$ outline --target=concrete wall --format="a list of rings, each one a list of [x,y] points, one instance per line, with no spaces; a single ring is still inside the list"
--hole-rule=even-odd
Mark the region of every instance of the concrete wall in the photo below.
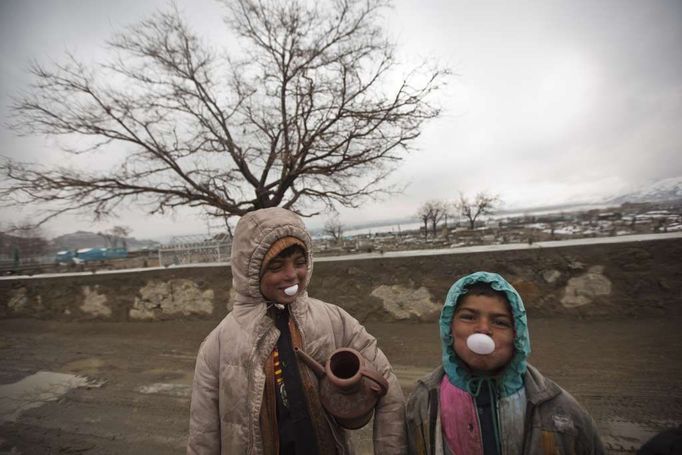
[[[587,317],[682,316],[682,238],[639,242],[553,248],[541,248],[479,253],[316,262],[309,295],[342,306],[361,321],[405,319],[427,321],[436,319],[445,296],[451,284],[461,275],[478,270],[496,271],[506,277],[523,296],[529,314],[539,316]],[[229,311],[231,292],[231,276],[229,267],[206,266],[78,276],[0,280],[0,318],[25,317],[67,320],[95,319],[121,321],[163,320],[185,318],[220,319]]]

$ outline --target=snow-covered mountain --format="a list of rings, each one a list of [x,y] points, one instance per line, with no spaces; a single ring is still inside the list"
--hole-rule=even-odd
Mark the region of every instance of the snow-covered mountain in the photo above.
[[[627,202],[637,203],[638,202],[658,202],[669,201],[678,199],[682,199],[682,176],[678,176],[661,180],[648,185],[644,185],[629,193],[611,198],[606,201],[610,204],[621,204]]]

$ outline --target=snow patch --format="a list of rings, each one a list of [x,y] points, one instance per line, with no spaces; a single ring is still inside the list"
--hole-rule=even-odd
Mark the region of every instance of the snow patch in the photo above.
[[[32,375],[26,377],[16,383],[0,385],[0,422],[15,422],[23,412],[43,405],[49,402],[57,401],[69,391],[80,387],[97,388],[103,385],[105,381],[99,381],[86,377],[69,374],[45,371],[40,371]]]

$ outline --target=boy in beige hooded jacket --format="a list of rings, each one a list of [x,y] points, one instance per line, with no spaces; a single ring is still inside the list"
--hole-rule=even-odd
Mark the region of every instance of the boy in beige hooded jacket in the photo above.
[[[378,454],[400,454],[406,451],[404,427],[404,398],[397,380],[386,357],[360,323],[338,306],[308,297],[307,289],[312,273],[311,240],[300,218],[292,212],[277,207],[251,212],[240,219],[235,231],[231,256],[233,286],[236,296],[233,309],[206,338],[199,349],[192,391],[188,454],[252,454],[317,453],[321,455],[353,453],[348,435],[323,409],[319,400],[317,378],[306,365],[295,360],[284,368],[280,367],[278,352],[286,340],[288,348],[300,348],[322,364],[337,348],[348,347],[358,350],[389,382],[388,392],[376,405],[374,423],[374,451]],[[282,431],[281,412],[290,401],[304,414],[302,419]],[[280,372],[287,369],[297,380],[283,392],[279,387],[288,377]],[[282,438],[294,432],[291,446]],[[287,315],[283,324],[277,314]]]

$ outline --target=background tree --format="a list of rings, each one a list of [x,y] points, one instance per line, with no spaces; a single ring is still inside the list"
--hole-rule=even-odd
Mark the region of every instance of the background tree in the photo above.
[[[343,232],[343,224],[339,220],[338,215],[326,221],[323,230],[324,234],[329,235],[333,240],[336,245],[342,239]]]
[[[0,255],[20,259],[23,261],[29,258],[34,258],[38,256],[44,255],[48,252],[50,244],[41,228],[36,226],[34,222],[27,220],[14,223],[1,228],[0,234]]]
[[[432,233],[434,237],[437,235],[437,227],[438,223],[442,221],[445,217],[447,213],[447,203],[443,201],[435,201],[435,200],[430,203],[432,207],[431,214],[431,219]]]
[[[424,238],[427,239],[428,237],[428,224],[431,218],[432,214],[432,208],[428,203],[424,203],[418,210],[418,216],[423,224]]]
[[[447,229],[449,225],[448,223],[449,219],[455,215],[457,214],[453,212],[453,204],[449,202],[444,201],[443,204],[443,220],[444,228]]]
[[[20,134],[74,137],[82,147],[66,150],[87,155],[125,151],[126,156],[116,167],[102,171],[57,167],[47,168],[6,159],[0,165],[9,183],[0,194],[16,203],[48,203],[49,209],[41,222],[68,211],[91,212],[96,219],[113,213],[124,201],[144,205],[150,214],[161,213],[179,206],[199,207],[216,216],[239,215],[261,207],[282,206],[310,216],[337,203],[351,208],[382,192],[391,191],[383,182],[420,133],[423,123],[438,116],[439,110],[429,101],[449,73],[444,69],[421,66],[398,75],[393,43],[389,42],[379,24],[381,11],[390,4],[383,0],[340,0],[325,2],[262,0],[233,0],[224,2],[229,13],[226,22],[239,40],[233,47],[242,53],[225,58],[204,44],[187,26],[176,10],[156,14],[111,39],[112,60],[90,67],[72,57],[51,67],[34,64],[31,70],[34,80],[28,93],[14,101],[12,127]]]
[[[127,238],[131,231],[130,227],[124,226],[114,226],[106,231],[98,232],[98,235],[104,238],[109,248],[117,248],[120,242],[121,246],[127,249]]]
[[[424,224],[425,239],[427,237],[429,224],[430,222],[433,237],[436,237],[437,233],[437,226],[439,222],[443,220],[447,213],[447,203],[442,201],[432,200],[425,203],[419,208],[418,213],[419,218]]]
[[[469,229],[474,230],[477,219],[481,216],[493,214],[497,206],[500,202],[499,196],[485,192],[480,192],[472,199],[467,198],[461,191],[459,195],[459,201],[455,204],[461,216],[467,219],[469,225]]]

